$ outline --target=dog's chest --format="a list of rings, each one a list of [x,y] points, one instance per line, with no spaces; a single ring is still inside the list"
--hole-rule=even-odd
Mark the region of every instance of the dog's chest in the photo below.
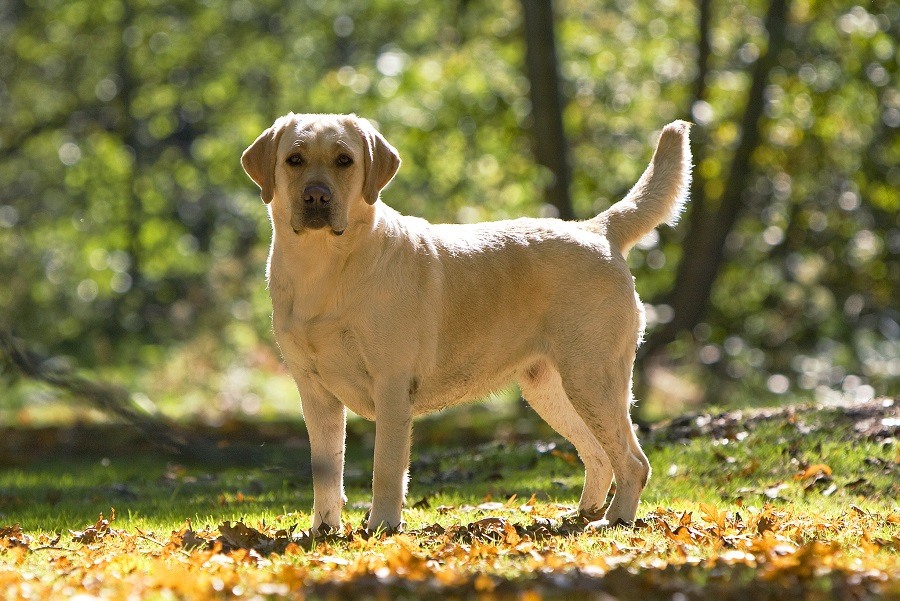
[[[297,379],[303,395],[304,382],[311,383],[324,389],[335,396],[352,411],[368,419],[374,419],[374,405],[372,401],[372,378],[365,366],[358,334],[348,327],[345,321],[337,317],[322,317],[302,318],[295,315],[285,315],[276,310],[273,315],[274,329],[279,346],[293,376]]]

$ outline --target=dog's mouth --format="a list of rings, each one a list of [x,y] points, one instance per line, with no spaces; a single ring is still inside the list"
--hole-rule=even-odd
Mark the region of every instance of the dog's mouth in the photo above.
[[[330,229],[332,234],[336,236],[340,236],[344,234],[345,229],[337,229],[331,226],[323,219],[319,218],[315,218],[304,223],[302,227],[292,226],[294,233],[298,235],[302,234],[305,230],[321,230],[327,227]]]
[[[330,207],[316,207],[294,206],[292,212],[290,220],[290,224],[295,234],[301,235],[308,231],[330,230],[330,232],[336,236],[340,236],[345,232],[346,224],[334,223],[340,221]]]
[[[305,229],[317,230],[322,229],[328,226],[327,220],[321,217],[313,217],[305,220],[304,225]]]

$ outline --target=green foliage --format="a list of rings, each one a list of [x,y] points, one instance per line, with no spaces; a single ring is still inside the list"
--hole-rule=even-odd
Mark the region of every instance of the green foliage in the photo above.
[[[542,214],[540,191],[547,175],[530,160],[528,81],[524,76],[520,8],[513,0],[491,3],[378,0],[374,2],[273,1],[15,0],[0,7],[0,305],[4,322],[51,352],[128,373],[156,373],[171,349],[188,341],[222,339],[211,362],[218,370],[271,344],[262,274],[269,229],[264,210],[237,160],[243,148],[277,116],[286,112],[355,112],[375,120],[405,159],[400,174],[383,197],[403,211],[443,222]],[[895,3],[877,0],[864,7],[829,1],[803,0],[792,5],[789,42],[767,87],[763,145],[754,153],[754,185],[744,192],[745,211],[726,248],[729,262],[714,295],[709,321],[671,349],[677,364],[705,366],[697,378],[782,391],[781,376],[798,389],[896,392],[898,327],[900,143],[897,44],[900,14]],[[588,217],[622,196],[647,162],[651,134],[671,119],[690,115],[696,123],[697,177],[713,205],[723,192],[753,63],[765,45],[762,3],[713,3],[712,51],[706,103],[691,107],[695,69],[695,5],[687,0],[595,2],[564,0],[557,4],[560,60],[568,103],[564,117],[572,149],[576,213]],[[644,300],[659,298],[670,288],[685,229],[661,232],[661,240],[630,256]],[[665,306],[650,313],[665,321]]]

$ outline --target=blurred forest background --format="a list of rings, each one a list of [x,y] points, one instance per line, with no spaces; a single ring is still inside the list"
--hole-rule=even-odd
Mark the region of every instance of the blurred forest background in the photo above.
[[[218,420],[223,415],[298,415],[297,396],[274,347],[263,271],[271,231],[257,189],[240,168],[239,154],[276,117],[287,112],[353,112],[372,119],[403,156],[403,167],[382,198],[401,211],[440,221],[486,220],[529,215],[592,216],[622,196],[648,163],[655,132],[674,118],[692,119],[696,163],[693,199],[678,229],[663,228],[629,255],[650,322],[639,384],[642,411],[658,416],[703,402],[725,405],[803,400],[863,399],[900,393],[900,262],[900,81],[900,6],[892,0],[855,4],[830,0],[576,0],[540,1],[313,0],[7,0],[0,4],[0,326],[40,352],[49,371],[71,369],[124,384],[140,406],[173,416]],[[54,388],[27,382],[8,361],[0,370],[0,409],[7,423],[39,421],[65,401]]]

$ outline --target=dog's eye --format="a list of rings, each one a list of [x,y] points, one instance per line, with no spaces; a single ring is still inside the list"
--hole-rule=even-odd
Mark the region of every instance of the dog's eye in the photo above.
[[[341,154],[335,159],[335,164],[340,167],[347,167],[353,164],[353,158],[346,154]]]
[[[289,165],[296,166],[301,166],[304,162],[303,158],[298,152],[289,156],[286,161]]]

